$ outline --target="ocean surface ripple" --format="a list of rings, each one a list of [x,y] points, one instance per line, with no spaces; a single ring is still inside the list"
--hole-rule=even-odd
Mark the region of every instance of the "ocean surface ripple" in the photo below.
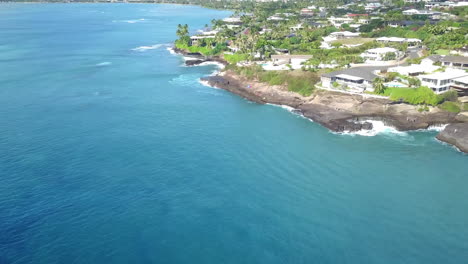
[[[468,261],[468,165],[467,156],[434,140],[435,131],[397,133],[380,125],[370,136],[335,135],[317,124],[277,106],[254,104],[225,91],[208,87],[199,82],[199,78],[215,72],[218,66],[182,67],[184,58],[171,54],[168,44],[174,40],[177,24],[189,24],[193,33],[212,19],[227,17],[231,12],[206,9],[194,6],[123,4],[17,4],[0,4],[0,263],[327,263],[386,264],[390,263],[461,264]]]

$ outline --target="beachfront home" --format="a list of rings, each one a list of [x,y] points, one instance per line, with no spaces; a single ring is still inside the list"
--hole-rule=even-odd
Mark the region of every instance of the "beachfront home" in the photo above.
[[[370,49],[359,55],[369,63],[376,62],[388,61],[393,60],[397,60],[401,58],[403,54],[403,53],[394,48],[386,47],[382,47],[384,48],[378,48]]]
[[[464,76],[464,77],[457,78],[453,80],[453,82],[451,86],[451,88],[456,89],[460,94],[464,95],[468,95],[468,76]]]
[[[205,39],[212,39],[216,37],[213,35],[203,35],[201,36],[191,36],[190,39],[190,45],[198,45],[200,42],[200,40]]]
[[[430,88],[436,93],[442,93],[448,91],[453,84],[454,86],[455,79],[459,79],[461,83],[463,81],[462,77],[468,77],[468,72],[458,69],[446,69],[446,72],[438,72],[426,75],[421,75],[417,77],[421,80],[421,84]]]
[[[324,88],[333,89],[339,89],[345,87],[353,91],[360,92],[369,91],[373,91],[372,81],[379,76],[375,73],[382,68],[376,67],[356,67],[343,70],[328,73],[321,75],[321,83]]]

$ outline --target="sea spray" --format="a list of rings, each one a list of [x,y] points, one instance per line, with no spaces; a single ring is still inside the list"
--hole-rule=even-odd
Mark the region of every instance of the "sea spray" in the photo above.
[[[377,120],[363,120],[365,121],[360,121],[357,123],[371,123],[372,125],[372,129],[364,129],[357,131],[353,131],[335,132],[335,134],[344,135],[348,135],[355,136],[353,135],[366,136],[375,136],[381,134],[392,134],[402,136],[406,136],[407,134],[406,132],[402,132],[391,126],[386,125],[383,121]]]

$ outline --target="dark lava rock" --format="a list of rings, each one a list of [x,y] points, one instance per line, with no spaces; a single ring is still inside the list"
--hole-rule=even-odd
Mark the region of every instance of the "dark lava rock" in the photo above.
[[[195,59],[193,60],[186,60],[185,64],[187,65],[185,66],[193,66],[198,65],[206,61],[204,60],[199,59]]]
[[[468,123],[457,123],[455,124],[451,124],[449,125],[442,131],[437,135],[437,139],[455,146],[462,151],[466,153],[468,153]]]

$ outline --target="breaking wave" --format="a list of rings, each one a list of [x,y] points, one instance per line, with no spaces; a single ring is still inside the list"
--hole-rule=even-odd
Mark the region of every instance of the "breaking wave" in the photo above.
[[[112,62],[106,62],[108,61],[104,62],[98,63],[94,66],[102,67],[103,66],[107,66],[112,64]]]
[[[350,135],[369,136],[375,136],[381,134],[392,135],[405,136],[409,135],[406,132],[400,131],[396,129],[393,127],[385,125],[386,124],[382,121],[372,120],[369,120],[365,121],[361,121],[363,122],[367,122],[372,124],[372,129],[368,130],[364,130],[349,132],[336,133],[336,134],[345,135]]]
[[[167,44],[154,44],[156,45],[146,46],[140,46],[132,49],[133,51],[137,51],[141,52],[145,51],[150,50],[158,49],[164,46],[169,45]]]

